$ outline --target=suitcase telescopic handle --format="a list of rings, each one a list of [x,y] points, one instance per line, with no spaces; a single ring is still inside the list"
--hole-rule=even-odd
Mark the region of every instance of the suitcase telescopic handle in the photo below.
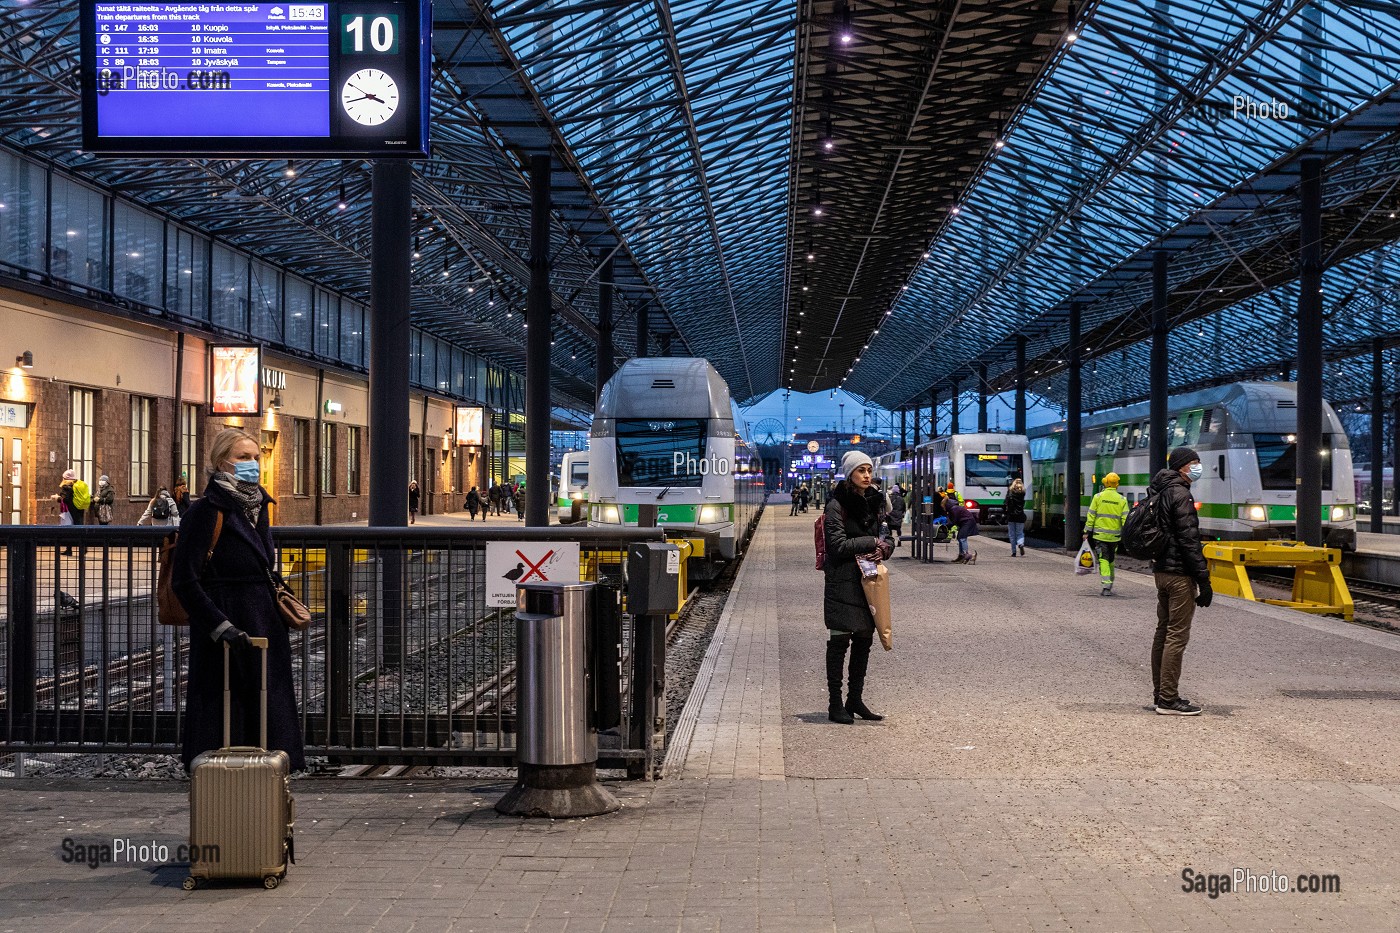
[[[250,637],[249,641],[252,646],[261,650],[260,717],[260,748],[267,750],[267,675],[269,642],[267,638]],[[223,748],[231,747],[231,724],[230,649],[229,643],[224,642],[223,729]]]

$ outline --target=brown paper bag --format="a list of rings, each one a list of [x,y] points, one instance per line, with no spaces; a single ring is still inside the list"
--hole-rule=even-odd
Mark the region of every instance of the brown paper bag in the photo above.
[[[862,585],[875,622],[875,626],[883,648],[887,651],[892,650],[892,617],[887,567],[882,562],[878,565],[876,576],[869,578],[862,578]]]

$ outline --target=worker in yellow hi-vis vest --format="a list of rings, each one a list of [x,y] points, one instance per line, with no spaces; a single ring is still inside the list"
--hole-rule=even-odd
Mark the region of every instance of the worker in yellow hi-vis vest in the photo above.
[[[1129,507],[1126,499],[1118,490],[1120,478],[1116,473],[1110,472],[1103,477],[1104,488],[1094,496],[1091,502],[1083,535],[1097,555],[1103,596],[1111,596],[1114,579],[1114,561]]]

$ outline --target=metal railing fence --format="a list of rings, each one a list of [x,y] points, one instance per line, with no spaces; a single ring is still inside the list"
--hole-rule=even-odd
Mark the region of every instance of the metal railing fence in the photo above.
[[[432,528],[390,529],[337,526],[273,528],[283,576],[314,614],[310,629],[291,633],[293,671],[307,753],[344,763],[510,765],[514,755],[514,610],[486,608],[485,550],[488,541],[578,542],[581,578],[602,584],[604,601],[619,605],[625,594],[628,543],[663,539],[660,529],[556,528],[541,529]],[[170,529],[126,527],[0,526],[0,752],[179,752],[191,630],[159,625],[155,597],[159,545]],[[622,616],[620,654],[623,724],[600,736],[600,767],[634,767],[653,747],[651,721],[626,688],[637,674],[633,649],[638,627]]]

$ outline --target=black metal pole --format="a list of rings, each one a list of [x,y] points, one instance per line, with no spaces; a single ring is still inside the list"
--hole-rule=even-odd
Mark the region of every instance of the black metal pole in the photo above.
[[[1167,344],[1168,330],[1167,322],[1168,254],[1163,250],[1156,250],[1153,255],[1152,313],[1149,373],[1149,477],[1166,467],[1168,454],[1168,439],[1166,435],[1168,396]]]
[[[643,358],[648,356],[649,338],[649,302],[644,300],[639,305],[637,309],[636,328],[636,357]]]
[[[1027,419],[1026,396],[1027,382],[1026,367],[1027,337],[1023,334],[1017,334],[1016,339],[1016,370],[1014,434],[1025,434],[1027,429]]]
[[[1081,419],[1082,397],[1080,329],[1082,314],[1082,302],[1072,301],[1070,307],[1068,329],[1068,370],[1066,407],[1067,423],[1064,454],[1066,462],[1064,513],[1065,517],[1064,542],[1067,550],[1076,550],[1080,544],[1081,486]]]
[[[900,413],[900,437],[899,441],[900,447],[900,459],[903,460],[908,456],[907,433],[907,409],[901,408]]]
[[[920,406],[916,405],[914,410],[912,446],[917,449],[921,442],[921,434],[922,410]]]
[[[1383,392],[1383,338],[1375,337],[1372,342],[1372,384],[1370,425],[1371,435],[1371,450],[1370,463],[1371,491],[1370,500],[1371,508],[1370,531],[1376,534],[1384,533],[1383,515],[1384,501],[1383,493],[1384,475],[1384,440],[1385,414]]]
[[[407,527],[406,491],[408,484],[408,460],[401,452],[409,450],[410,290],[412,235],[412,165],[405,161],[379,161],[374,164],[372,179],[371,304],[369,371],[369,438],[374,450],[386,453],[369,457],[369,523],[371,527]],[[383,636],[383,665],[398,669],[403,658],[403,585],[399,552],[390,546],[381,552],[383,580],[380,614]],[[323,444],[318,432],[315,442],[318,452]]]
[[[663,357],[669,357],[671,352],[672,334],[669,332],[664,332],[659,335],[660,349],[660,355]]]
[[[548,153],[530,156],[530,178],[532,202],[531,223],[530,283],[527,297],[526,458],[525,527],[543,527],[549,525],[550,473],[550,436],[551,304],[549,287],[550,271],[551,157]]]
[[[959,421],[961,392],[958,382],[954,381],[952,387],[950,398],[951,409],[949,434],[954,435],[958,434],[960,429]],[[930,433],[937,435],[937,431],[934,430]]]
[[[978,369],[979,394],[978,427],[979,433],[985,433],[988,429],[988,406],[989,402],[987,376],[987,368],[985,364],[979,364]]]
[[[601,396],[602,389],[613,374],[614,362],[613,331],[613,282],[614,260],[610,254],[604,261],[600,271],[598,302],[598,325],[597,354],[595,366],[595,399]]]
[[[172,440],[172,462],[170,475],[174,478],[170,488],[174,489],[181,479],[182,455],[182,443],[184,426],[183,405],[183,374],[185,350],[185,335],[182,330],[177,335],[176,357],[174,379],[174,419],[175,429]],[[199,476],[184,477],[189,485],[191,494],[199,494],[202,490]]]
[[[1322,208],[1322,159],[1311,155],[1301,162],[1300,270],[1298,307],[1297,398],[1297,540],[1305,545],[1322,546],[1321,500],[1322,470],[1323,331],[1321,286],[1323,265],[1321,212]]]

